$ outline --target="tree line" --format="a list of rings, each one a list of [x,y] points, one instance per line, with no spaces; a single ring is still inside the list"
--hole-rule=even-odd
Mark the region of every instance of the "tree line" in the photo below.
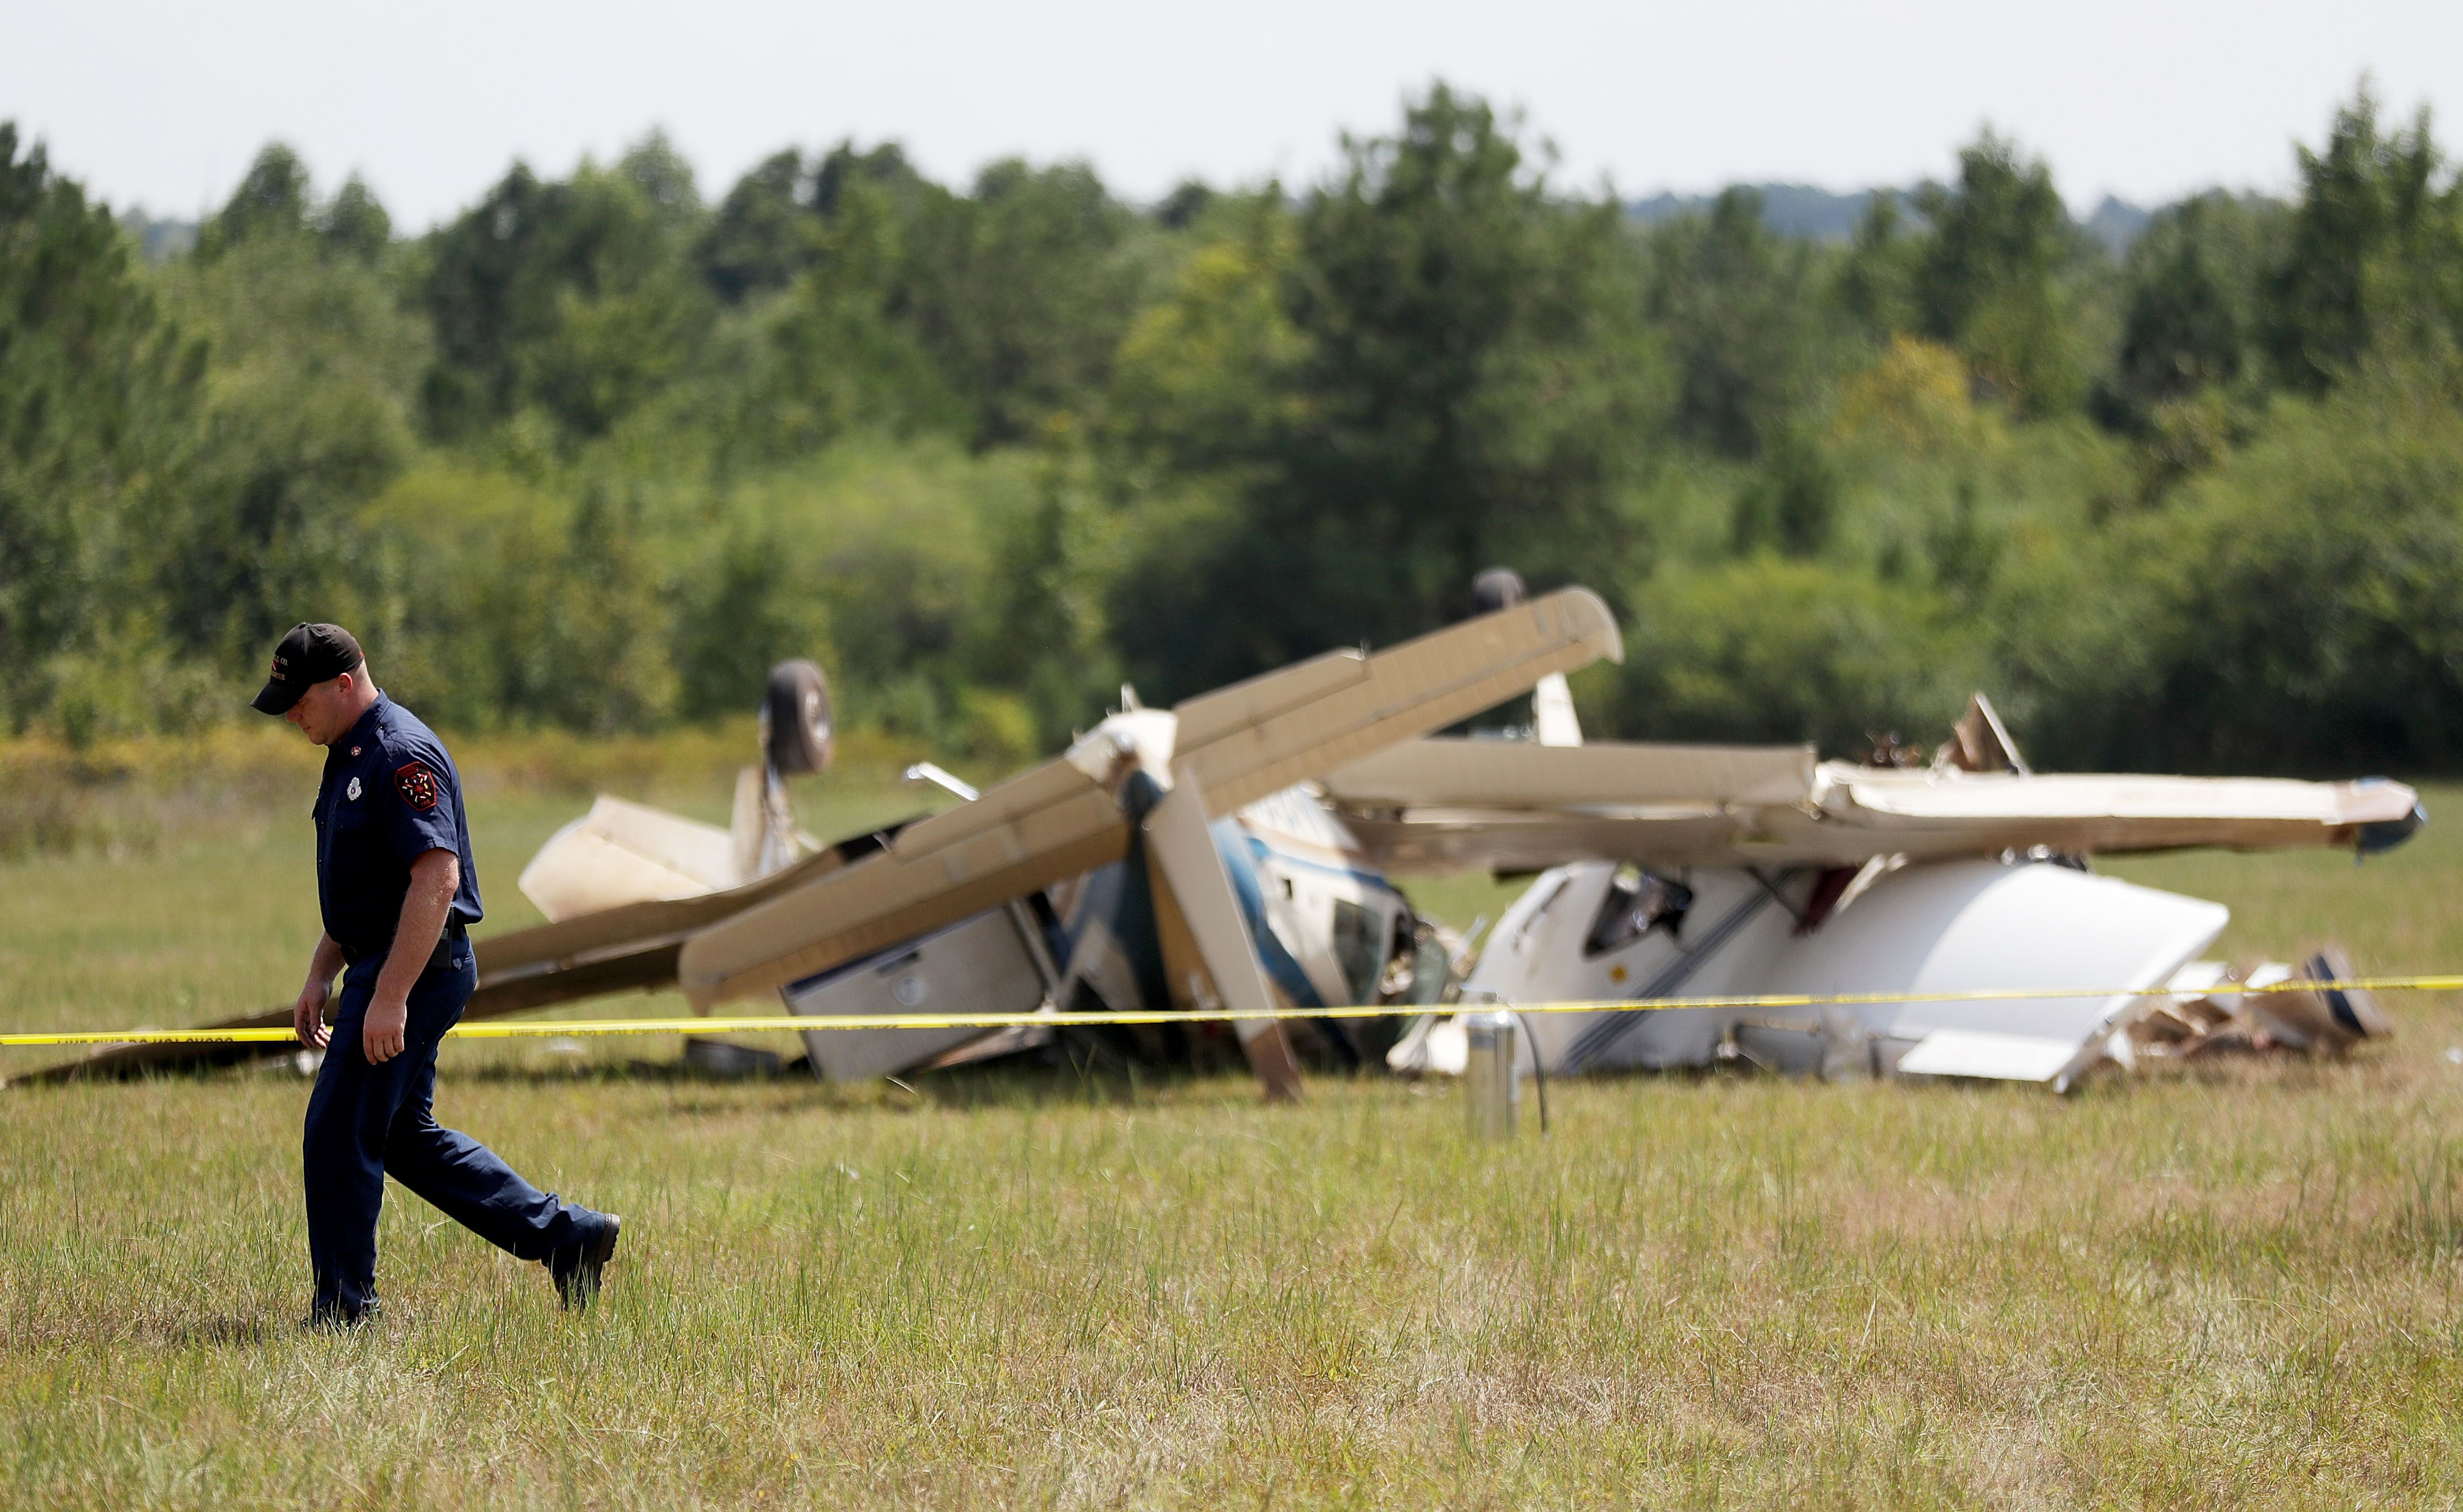
[[[1549,178],[1540,147],[1482,100],[1436,84],[1309,186],[1186,184],[1153,205],[1124,203],[1084,163],[993,162],[964,186],[934,183],[891,144],[778,152],[710,202],[663,136],[554,180],[518,162],[458,218],[406,237],[359,179],[320,188],[288,148],[269,145],[185,253],[150,264],[104,207],[0,122],[0,723],[78,740],[231,718],[276,635],[301,617],[354,625],[391,688],[443,724],[644,730],[748,709],[772,661],[811,655],[831,667],[846,717],[992,762],[1034,754],[1098,718],[1127,680],[1157,703],[1334,645],[1399,640],[1468,611],[1471,573],[1493,563],[1602,591],[1627,625],[1628,659],[1576,682],[1588,728],[1634,738],[1805,739],[1855,755],[1880,731],[1936,739],[1972,687],[1991,690],[2032,755],[2053,766],[2443,772],[2463,761],[2463,196],[2423,117],[2393,124],[2364,88],[2298,156],[2295,196],[2199,195],[2162,209],[2120,257],[2075,224],[2042,161],[1987,130],[1912,196],[1876,195],[1843,245],[1780,235],[1751,190],[1651,225]]]

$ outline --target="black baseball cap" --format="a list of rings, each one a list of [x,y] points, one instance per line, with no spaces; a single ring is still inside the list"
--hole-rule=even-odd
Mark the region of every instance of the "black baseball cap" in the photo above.
[[[270,679],[251,702],[252,708],[269,715],[280,715],[292,708],[312,685],[360,669],[364,659],[360,645],[349,632],[335,624],[302,622],[284,635],[274,651]]]

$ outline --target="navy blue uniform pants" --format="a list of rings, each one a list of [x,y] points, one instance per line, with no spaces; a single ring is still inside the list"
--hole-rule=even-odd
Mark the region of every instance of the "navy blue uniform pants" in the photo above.
[[[484,1239],[524,1260],[545,1260],[552,1250],[596,1234],[599,1215],[536,1189],[476,1140],[436,1123],[432,1112],[437,1054],[444,1034],[458,1021],[477,981],[472,952],[465,941],[448,961],[425,970],[408,994],[404,1051],[376,1066],[365,1059],[361,1028],[383,958],[363,960],[345,972],[331,1040],[308,1106],[303,1141],[303,1173],[316,1314],[356,1319],[375,1305],[376,1230],[387,1175]]]

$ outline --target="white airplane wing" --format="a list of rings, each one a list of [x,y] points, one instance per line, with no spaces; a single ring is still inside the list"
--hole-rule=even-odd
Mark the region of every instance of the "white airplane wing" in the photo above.
[[[534,855],[516,884],[551,922],[641,902],[676,900],[729,890],[743,881],[730,832],[607,795],[599,795],[585,815],[561,829]]]
[[[2045,847],[2060,853],[2117,853],[2198,847],[2258,849],[2314,845],[2371,849],[2397,842],[2420,823],[2417,792],[2401,783],[1968,771],[1951,767],[1910,770],[1815,762],[1810,746],[1701,746],[1597,743],[1568,749],[1503,740],[1420,740],[1331,772],[1321,786],[1345,824],[1380,864],[1400,872],[1484,867],[1511,873],[1583,859],[1635,860],[1653,865],[1860,865],[1877,855],[1903,854],[1917,860]]]
[[[2250,850],[2310,846],[2374,848],[2406,835],[2420,823],[2419,795],[2407,785],[2380,780],[2330,783],[2280,779],[1874,769],[1842,763],[1824,763],[1814,803],[1821,822],[1864,832],[1913,856],[2044,846],[2062,852],[2110,853],[2204,847]]]

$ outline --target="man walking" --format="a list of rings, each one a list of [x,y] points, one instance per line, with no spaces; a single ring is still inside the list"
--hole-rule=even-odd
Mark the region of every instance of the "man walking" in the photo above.
[[[473,1138],[436,1124],[431,1110],[440,1039],[460,1017],[477,981],[467,927],[483,917],[457,770],[426,725],[375,687],[357,640],[337,625],[301,623],[282,637],[254,709],[285,718],[328,753],[315,809],[318,891],[323,931],[294,1012],[300,1042],[327,1051],[306,1112],[303,1172],[315,1292],[308,1327],[353,1328],[376,1316],[376,1228],[387,1176],[515,1257],[545,1264],[566,1307],[587,1307],[615,1246],[621,1220],[541,1193]],[[342,983],[330,1032],[323,1019],[338,972]]]

